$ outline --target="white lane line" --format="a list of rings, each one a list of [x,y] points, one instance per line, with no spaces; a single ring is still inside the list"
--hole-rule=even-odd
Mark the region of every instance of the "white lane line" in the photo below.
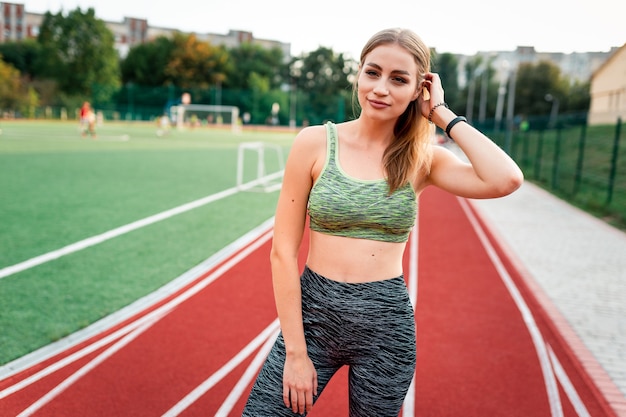
[[[0,269],[0,279],[56,259],[98,244],[119,236],[166,219],[227,197],[236,194],[237,192],[251,189],[270,180],[281,176],[284,173],[282,171],[257,179],[238,187],[234,187],[212,195],[205,197],[139,220],[82,240],[53,251],[32,258],[17,264]]]
[[[280,331],[277,327],[274,332],[269,337],[265,343],[258,352],[240,379],[230,393],[218,411],[216,412],[215,417],[228,417],[230,413],[251,382],[255,377],[273,346]]]
[[[249,246],[237,254],[204,279],[199,282],[167,303],[117,331],[115,335],[121,335],[129,332],[129,328],[137,327],[137,322],[141,326],[147,323],[156,323],[156,318],[164,317],[170,311],[199,292],[261,246],[273,236],[273,230],[270,230]],[[0,392],[0,395],[6,396],[16,391],[24,388],[40,380],[54,371],[60,369],[56,363],[47,368],[43,369],[36,374],[26,380],[7,388]],[[89,353],[91,347],[87,346],[80,351],[63,361],[61,365],[66,366]]]
[[[543,375],[549,402],[552,417],[563,417],[563,411],[555,376],[551,366],[545,343],[540,331],[529,308],[502,262],[470,208],[466,199],[457,197],[459,202],[483,246],[520,312],[528,330],[536,350]]]
[[[108,344],[134,331],[139,327],[146,324],[146,320],[141,319],[132,323],[104,338],[98,340],[73,354],[66,357],[61,360],[56,362],[36,373],[8,387],[0,392],[0,399],[4,398],[29,386],[37,382],[47,376],[75,362]]]
[[[557,357],[554,353],[549,344],[547,346],[551,361],[557,377],[563,389],[577,413],[578,417],[591,417],[583,402],[580,398],[576,390]]]
[[[257,336],[243,349],[228,362],[203,382],[163,415],[163,417],[176,417],[219,382],[248,357],[262,344],[270,338],[276,331],[279,327],[279,322],[276,318],[266,329]]]
[[[36,266],[101,243],[111,239],[171,217],[191,210],[234,194],[239,190],[236,188],[232,188],[221,192],[177,207],[157,214],[125,225],[71,244],[57,250],[52,251],[11,266],[0,269],[0,279]]]
[[[76,371],[51,390],[41,397],[16,417],[28,417],[39,410],[71,386],[114,354],[123,348],[158,321],[161,317],[157,316],[129,333],[117,342]]]

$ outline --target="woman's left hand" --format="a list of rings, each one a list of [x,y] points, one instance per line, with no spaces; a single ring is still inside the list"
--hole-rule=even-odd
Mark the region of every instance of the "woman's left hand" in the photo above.
[[[424,117],[428,117],[432,108],[436,105],[444,102],[444,92],[439,74],[430,72],[425,74],[421,88],[428,90],[428,100],[426,100],[423,92],[420,96],[420,111]]]

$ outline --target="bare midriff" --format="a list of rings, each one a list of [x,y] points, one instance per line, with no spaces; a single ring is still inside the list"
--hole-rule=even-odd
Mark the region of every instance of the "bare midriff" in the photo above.
[[[404,242],[399,243],[335,236],[314,231],[310,231],[310,244],[307,265],[313,271],[329,279],[342,282],[355,283],[378,281],[397,277],[402,274],[402,260],[406,243]]]

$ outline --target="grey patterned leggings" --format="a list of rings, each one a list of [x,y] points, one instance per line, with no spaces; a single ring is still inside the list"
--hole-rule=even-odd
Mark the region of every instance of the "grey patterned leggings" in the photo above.
[[[338,282],[325,278],[306,267],[301,277],[303,317],[308,353],[318,373],[318,391],[320,395],[328,382],[338,369],[345,365],[349,365],[349,417],[379,416],[397,417],[414,373],[416,360],[415,319],[404,280],[402,276],[386,280],[355,284]],[[297,416],[282,403],[282,378],[285,353],[283,338],[280,333],[253,387],[242,416],[247,417]]]

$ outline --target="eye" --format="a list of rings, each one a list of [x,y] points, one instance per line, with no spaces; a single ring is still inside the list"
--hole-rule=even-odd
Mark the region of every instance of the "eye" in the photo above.
[[[374,70],[367,70],[366,69],[365,74],[371,77],[376,77],[378,76],[378,72]]]
[[[407,84],[409,82],[406,78],[402,77],[394,77],[393,80],[394,82],[402,84]]]

